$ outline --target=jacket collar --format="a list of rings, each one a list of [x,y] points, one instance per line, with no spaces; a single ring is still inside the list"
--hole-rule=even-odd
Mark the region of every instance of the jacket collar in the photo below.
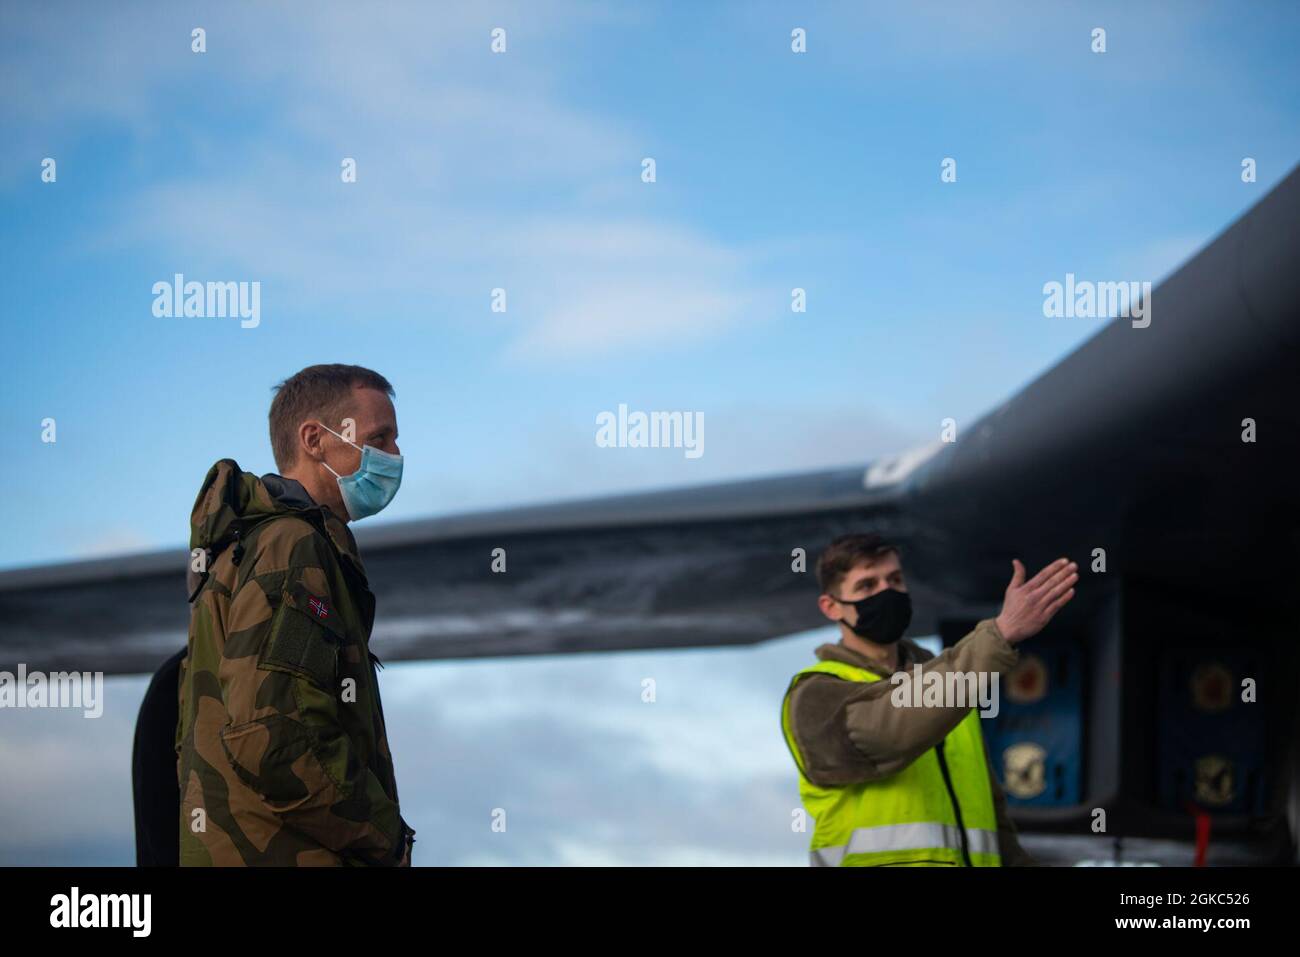
[[[321,514],[326,531],[335,547],[365,582],[366,576],[355,539],[347,525],[328,507],[315,502],[302,484],[295,480],[271,473],[262,476],[260,480],[270,494],[279,502],[287,507],[300,510],[315,509]]]
[[[355,538],[347,524],[337,517],[332,510],[325,506],[321,506],[320,510],[324,518],[326,528],[333,543],[340,553],[348,562],[360,577],[361,581],[368,586],[367,577],[359,553]]]
[[[274,498],[287,506],[300,509],[315,507],[317,503],[313,500],[302,484],[295,480],[284,477],[274,473],[266,473],[260,480]]]
[[[834,643],[825,643],[814,651],[819,660],[833,660],[869,671],[883,678],[888,678],[893,673],[883,666],[848,647],[841,641]],[[913,664],[923,661],[927,656],[922,649],[915,645],[908,639],[901,639],[898,644],[899,657],[898,670],[903,671],[911,668]]]

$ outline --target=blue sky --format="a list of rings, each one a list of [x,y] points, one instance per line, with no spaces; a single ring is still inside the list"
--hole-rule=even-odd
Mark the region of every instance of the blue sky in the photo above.
[[[1156,281],[1261,197],[1300,157],[1300,8],[1274,3],[1110,4],[522,4],[6,4],[0,12],[0,219],[6,468],[0,472],[0,568],[181,545],[194,495],[210,464],[228,455],[258,473],[273,468],[264,425],[272,385],[308,363],[349,361],[377,368],[394,382],[406,469],[401,494],[378,521],[855,463],[935,439],[945,417],[965,426],[1098,329],[1100,320],[1043,318],[1042,284],[1065,276]],[[600,690],[624,668],[621,655],[582,661],[394,666],[384,679],[425,688],[578,671],[592,680],[591,714],[618,714]],[[180,272],[190,279],[261,282],[262,322],[154,318],[152,284]],[[706,453],[596,447],[595,417],[618,407],[703,412]],[[738,714],[736,727],[766,736],[756,770],[794,793],[770,720],[782,683],[771,677],[760,696],[729,684],[700,714]],[[577,711],[554,718],[557,741],[597,735],[591,754],[612,795],[632,795],[640,764],[621,777],[602,755],[619,752],[619,726]],[[766,650],[653,655],[692,676],[691,694],[709,695],[707,654],[763,657]],[[402,705],[394,736],[418,753],[422,711]],[[433,764],[402,795],[436,807]],[[118,726],[126,734],[140,690],[123,681]],[[703,796],[688,774],[666,782],[687,805]],[[704,857],[736,847],[708,832],[693,844]],[[796,670],[815,642],[804,641],[771,674]],[[339,182],[342,158],[357,159],[358,182]],[[542,844],[514,859],[555,859],[554,844]],[[1242,157],[1258,161],[1258,183],[1240,181]],[[807,29],[807,54],[790,52],[792,28]],[[489,310],[492,288],[507,289],[508,313]],[[507,30],[507,53],[489,52],[492,28]],[[789,311],[794,286],[807,289],[808,312]],[[957,159],[958,182],[939,182],[944,157]],[[208,53],[189,51],[194,26],[206,29]],[[1107,29],[1107,53],[1090,52],[1090,32]],[[58,161],[57,183],[40,182],[43,158]],[[5,764],[28,752],[6,732]],[[642,158],[656,159],[657,183],[641,182]],[[45,417],[57,420],[57,443],[40,441]],[[506,717],[493,718],[502,748],[511,738]],[[505,766],[473,764],[485,781]],[[721,755],[731,729],[713,725]],[[663,749],[683,738],[661,727]],[[764,854],[789,853],[778,837]]]

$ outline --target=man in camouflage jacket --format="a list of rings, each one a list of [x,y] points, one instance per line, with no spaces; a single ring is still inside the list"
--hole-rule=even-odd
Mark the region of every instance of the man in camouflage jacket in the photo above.
[[[359,469],[350,438],[395,454],[396,426],[387,381],[355,366],[315,366],[283,382],[271,409],[272,441],[282,473],[257,477],[225,458],[209,469],[191,517],[191,627],[179,688],[180,719],[175,736],[180,793],[180,863],[184,865],[409,865],[414,832],[401,817],[374,662],[368,645],[376,609],[337,484],[322,462],[346,476]],[[349,441],[334,439],[327,429],[341,431]]]

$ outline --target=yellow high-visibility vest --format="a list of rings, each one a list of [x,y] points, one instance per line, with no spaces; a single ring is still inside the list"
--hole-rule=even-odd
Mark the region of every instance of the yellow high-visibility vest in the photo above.
[[[901,771],[882,779],[839,787],[820,788],[807,779],[790,724],[790,695],[798,681],[810,673],[828,673],[844,680],[870,682],[882,680],[878,674],[845,663],[827,660],[802,669],[791,681],[782,705],[782,729],[800,775],[800,797],[807,812],[815,821],[810,850],[813,866],[949,865],[954,866],[1001,866],[996,814],[978,714],[973,708],[939,745],[928,750]]]

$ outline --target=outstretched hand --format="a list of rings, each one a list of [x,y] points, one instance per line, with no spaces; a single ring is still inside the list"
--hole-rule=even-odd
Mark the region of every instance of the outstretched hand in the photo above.
[[[1014,644],[1036,635],[1074,595],[1074,585],[1078,582],[1077,564],[1062,558],[1048,565],[1029,581],[1025,581],[1025,568],[1019,560],[1013,559],[1013,576],[1006,591],[1003,608],[995,620],[998,630],[1009,643]]]

